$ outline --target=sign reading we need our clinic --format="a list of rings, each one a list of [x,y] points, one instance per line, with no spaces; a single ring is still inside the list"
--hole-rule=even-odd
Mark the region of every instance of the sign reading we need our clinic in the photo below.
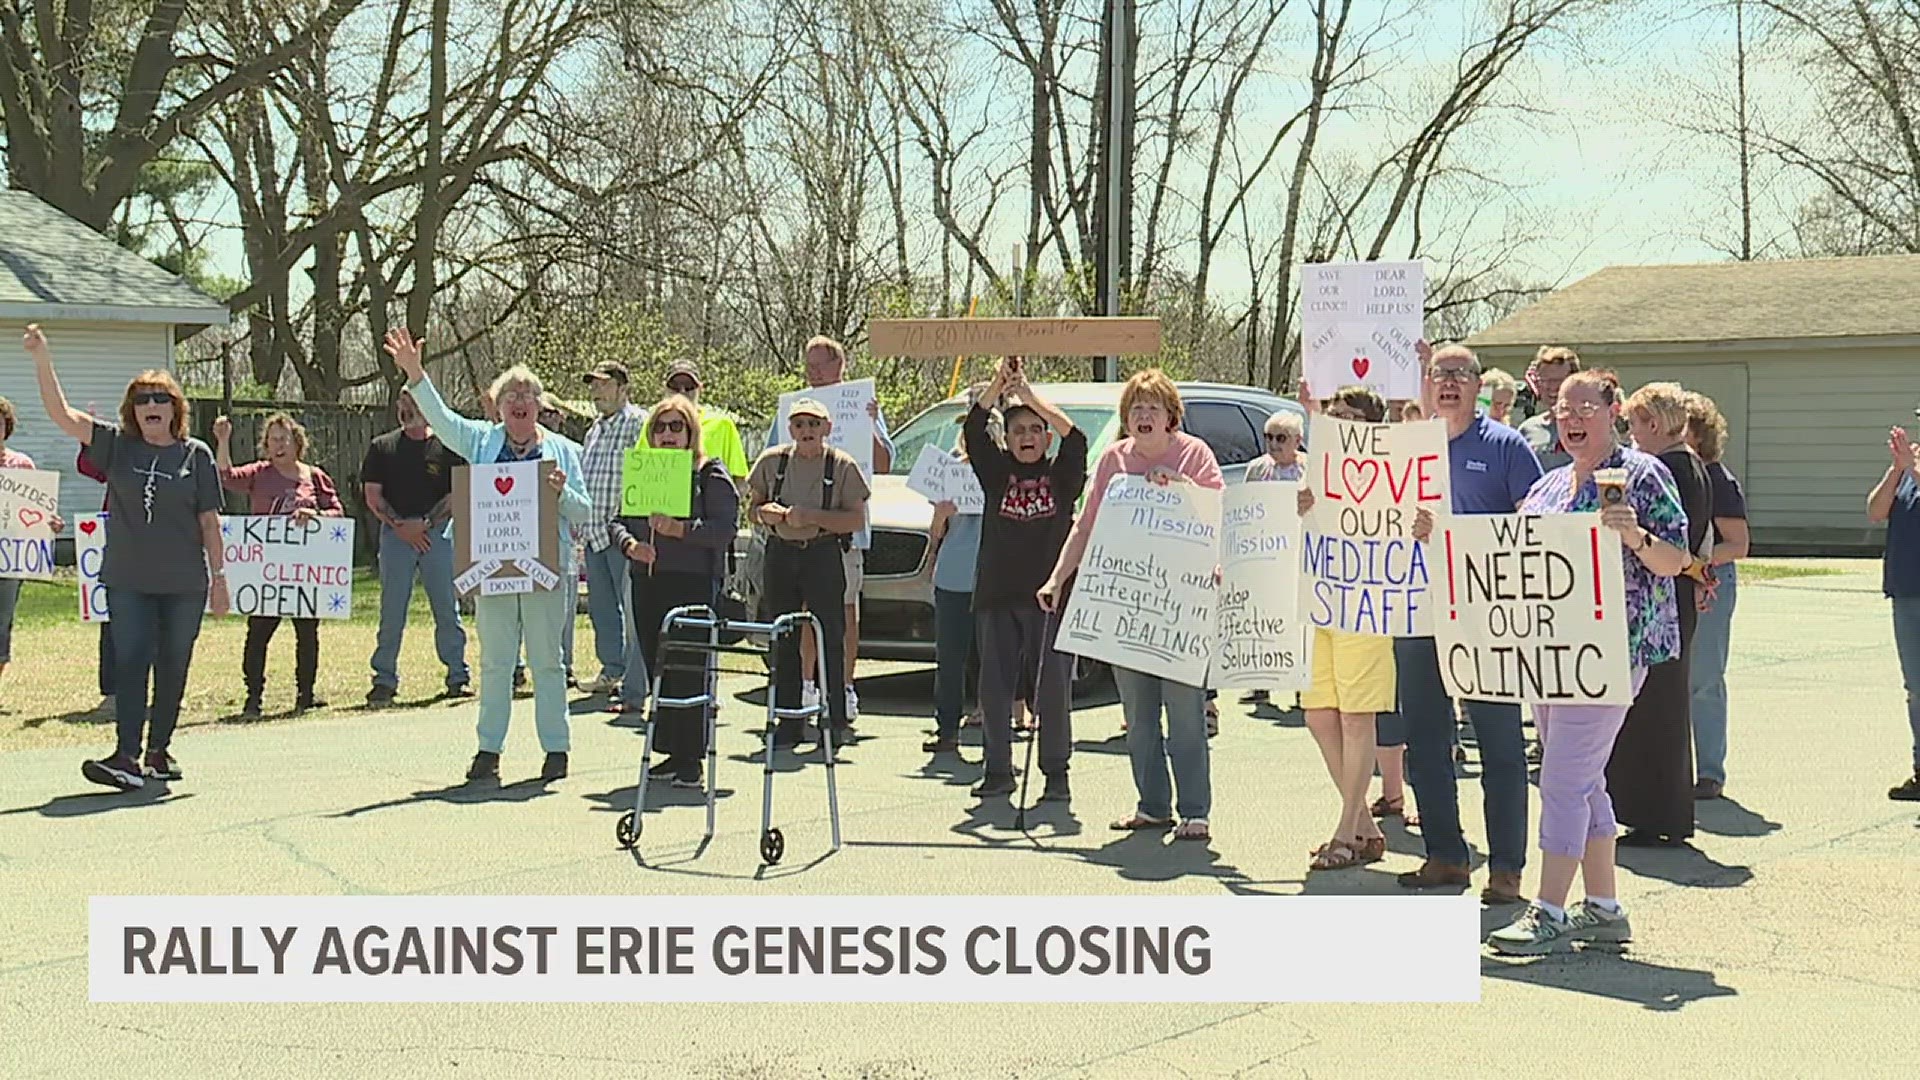
[[[1631,705],[1633,701],[1621,544],[1595,513],[1543,515],[1474,515],[1445,519],[1436,529],[1436,543],[1443,559],[1436,631],[1441,673],[1449,693],[1457,697],[1536,704]]]
[[[1417,510],[1424,507],[1437,516],[1451,508],[1446,428],[1440,419],[1398,424],[1370,424],[1317,416],[1313,420],[1307,482],[1316,496],[1302,533],[1307,617],[1314,626],[1377,636],[1420,637],[1433,635],[1434,618],[1430,609],[1428,551],[1410,535]]]

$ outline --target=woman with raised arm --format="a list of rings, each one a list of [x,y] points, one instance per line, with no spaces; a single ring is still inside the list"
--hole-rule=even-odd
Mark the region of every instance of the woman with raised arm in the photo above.
[[[47,339],[37,325],[28,326],[22,343],[34,362],[42,402],[50,418],[63,432],[84,444],[91,463],[108,476],[108,517],[100,580],[107,589],[116,660],[116,748],[109,757],[83,762],[82,773],[89,781],[124,790],[140,789],[148,779],[178,781],[183,775],[170,747],[204,610],[224,616],[229,606],[220,535],[221,488],[211,448],[188,436],[188,403],[172,374],[154,369],[138,373],[126,387],[116,425],[70,407],[54,369]]]
[[[555,522],[559,588],[481,596],[475,598],[475,620],[481,639],[481,687],[477,731],[478,749],[467,772],[468,781],[498,781],[500,757],[511,719],[514,671],[524,644],[534,683],[536,729],[545,756],[539,778],[550,782],[567,776],[570,733],[562,648],[563,629],[575,617],[577,569],[573,563],[572,527],[590,522],[592,513],[577,450],[565,437],[552,437],[538,422],[543,390],[537,377],[523,365],[510,366],[495,379],[487,395],[501,419],[491,423],[460,416],[447,405],[424,370],[421,340],[404,328],[389,331],[384,347],[407,379],[407,387],[420,411],[447,448],[474,465],[542,461],[553,464],[547,482],[559,497],[559,521]]]

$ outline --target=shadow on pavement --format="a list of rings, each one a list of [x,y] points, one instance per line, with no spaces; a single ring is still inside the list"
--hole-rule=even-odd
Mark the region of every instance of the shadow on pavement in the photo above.
[[[1737,989],[1719,984],[1713,972],[1640,962],[1610,951],[1589,949],[1534,959],[1482,957],[1482,976],[1570,991],[1637,1004],[1650,1011],[1669,1012],[1701,1000],[1739,995]]]
[[[647,813],[657,813],[665,809],[687,807],[703,809],[707,800],[704,791],[672,787],[671,782],[649,780],[646,809]],[[594,811],[625,813],[632,809],[638,785],[629,785],[609,791],[582,795],[583,799],[594,804]],[[716,802],[723,802],[737,793],[737,789],[719,786],[715,791]]]
[[[1248,715],[1253,719],[1267,721],[1280,728],[1304,729],[1306,725],[1304,711],[1297,708],[1282,709],[1269,702],[1254,706]]]
[[[92,707],[56,715],[35,717],[22,721],[20,725],[21,729],[37,729],[49,723],[70,724],[93,726],[112,726],[116,718],[112,712],[103,713]]]
[[[1721,836],[1748,837],[1763,836],[1780,830],[1783,826],[1744,806],[1735,800],[1722,796],[1721,798],[1697,802],[1695,806],[1696,825],[1701,831]]]
[[[1721,864],[1689,843],[1676,846],[1656,848],[1622,847],[1617,849],[1616,861],[1619,866],[1643,877],[1649,877],[1679,885],[1706,888],[1730,888],[1742,886],[1755,877],[1751,867]]]
[[[350,818],[369,812],[429,802],[440,802],[459,805],[469,805],[498,802],[525,802],[554,793],[549,785],[534,778],[508,783],[480,782],[464,782],[437,789],[417,791],[408,796],[369,804],[328,815],[333,818]]]
[[[174,794],[165,784],[150,782],[140,789],[129,792],[106,792],[57,796],[38,806],[18,807],[0,811],[0,816],[34,813],[53,818],[71,818],[129,808],[176,804],[194,795],[190,792]]]

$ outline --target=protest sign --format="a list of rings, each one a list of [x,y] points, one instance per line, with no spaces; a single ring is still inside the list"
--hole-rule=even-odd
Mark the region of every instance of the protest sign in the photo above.
[[[621,515],[633,517],[661,514],[675,518],[691,517],[693,462],[692,450],[635,447],[626,451],[623,462]]]
[[[1457,697],[1536,704],[1631,705],[1633,700],[1621,544],[1596,513],[1544,515],[1467,515],[1441,519],[1435,539],[1443,556],[1444,614],[1435,625],[1441,672],[1449,693]]]
[[[1424,264],[1417,262],[1336,262],[1301,266],[1301,335],[1304,373],[1312,393],[1324,399],[1345,386],[1366,385],[1388,400],[1418,400],[1421,396],[1421,373],[1415,345],[1423,337]]]
[[[84,516],[75,522],[76,533],[74,542],[80,616],[83,622],[107,622],[109,618],[106,590],[101,586],[99,577],[105,546],[107,513],[101,512]]]
[[[932,502],[952,501],[960,514],[984,513],[984,493],[972,468],[968,463],[932,445],[923,447],[908,478],[907,487]]]
[[[553,462],[537,461],[455,467],[453,478],[455,586],[462,593],[494,595],[552,589],[559,583],[558,494],[549,483]]]
[[[346,619],[350,618],[355,521],[346,517],[321,517],[299,523],[289,515],[221,517],[221,531],[224,562],[232,615],[302,618]]]
[[[1161,328],[1157,317],[1086,317],[1082,318],[994,318],[876,319],[869,322],[869,348],[873,355],[889,357],[940,358],[955,356],[1089,356],[1156,355],[1161,349]]]
[[[1309,624],[1300,616],[1299,595],[1301,521],[1297,506],[1298,482],[1261,482],[1236,485],[1223,493],[1223,539],[1220,558],[1223,576],[1217,603],[1217,645],[1211,685],[1218,688],[1286,690],[1307,690],[1311,677]]]
[[[1104,496],[1061,621],[1056,649],[1195,686],[1205,685],[1215,646],[1215,571],[1219,564],[1220,492],[1188,483],[1154,484],[1141,476],[1115,476]]]
[[[788,424],[792,403],[805,398],[820,402],[832,416],[828,444],[851,455],[860,466],[863,476],[872,481],[874,422],[867,409],[876,401],[874,379],[863,379],[826,386],[810,388],[781,395],[774,430],[776,444],[790,441]]]
[[[50,580],[54,575],[54,535],[52,521],[58,514],[58,473],[49,469],[0,468],[0,578]]]
[[[1398,424],[1365,424],[1318,416],[1313,419],[1307,482],[1315,492],[1315,503],[1304,525],[1303,546],[1307,615],[1314,626],[1389,637],[1431,636],[1433,619],[1429,609],[1427,551],[1410,536],[1416,509],[1423,506],[1438,515],[1450,507],[1448,451],[1444,422],[1437,420]]]

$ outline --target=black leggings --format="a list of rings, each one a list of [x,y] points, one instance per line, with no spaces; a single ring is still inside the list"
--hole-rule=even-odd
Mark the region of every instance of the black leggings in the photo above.
[[[693,698],[706,692],[708,677],[700,668],[711,668],[714,659],[709,657],[704,665],[698,653],[676,652],[663,663],[660,653],[662,621],[672,609],[690,605],[715,607],[718,584],[710,575],[694,573],[645,573],[647,566],[635,563],[630,568],[632,610],[648,677],[658,673],[661,698]],[[703,710],[659,707],[656,702],[653,714],[659,724],[655,745],[670,759],[695,762],[706,754],[706,717]],[[688,630],[676,632],[674,640],[705,641],[704,631]]]
[[[249,616],[243,655],[243,675],[248,694],[256,698],[264,691],[267,650],[283,619],[275,616]],[[298,693],[306,698],[312,696],[319,660],[318,618],[291,618],[296,636],[295,680]]]

